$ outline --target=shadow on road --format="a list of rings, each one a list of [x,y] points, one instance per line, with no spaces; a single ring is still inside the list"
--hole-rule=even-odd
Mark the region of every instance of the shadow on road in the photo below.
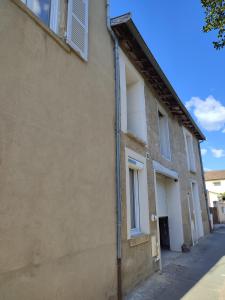
[[[182,254],[173,260],[163,268],[162,274],[156,274],[141,284],[130,294],[125,298],[128,300],[163,300],[161,299],[171,300],[186,299],[184,300],[197,299],[212,300],[216,299],[221,300],[225,300],[225,227],[223,226],[215,229],[213,233],[200,241],[199,244],[192,248],[191,252]]]

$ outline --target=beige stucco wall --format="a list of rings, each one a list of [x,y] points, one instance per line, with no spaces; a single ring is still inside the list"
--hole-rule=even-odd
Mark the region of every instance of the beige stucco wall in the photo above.
[[[105,24],[106,20],[105,0],[90,0],[89,62],[85,63],[73,52],[69,53],[17,6],[9,0],[0,0],[0,9],[0,96],[0,237],[1,241],[0,262],[0,298],[7,300],[27,300],[54,299],[65,300],[112,299],[116,292],[115,198],[114,173],[115,168],[114,155],[114,84],[113,47]]]
[[[153,160],[158,162],[168,168],[177,172],[179,176],[180,192],[183,224],[184,242],[188,245],[192,244],[189,210],[188,207],[188,197],[191,197],[191,180],[197,181],[201,205],[204,231],[205,234],[209,233],[209,225],[207,216],[206,203],[202,178],[200,161],[197,138],[193,138],[194,144],[194,150],[196,161],[196,173],[191,173],[188,171],[187,162],[183,129],[175,118],[168,111],[170,140],[172,158],[170,162],[161,156],[160,150],[160,146],[158,124],[158,112],[157,108],[159,103],[163,106],[154,92],[149,85],[145,85],[146,114],[148,134],[148,145],[146,146],[141,143],[135,138],[131,138],[129,134],[123,133],[122,138],[121,154],[122,158],[122,166],[125,166],[125,147],[135,151],[145,157],[148,152],[151,158],[147,161],[148,181],[149,211],[149,216],[156,213],[156,198],[154,182],[154,177]],[[150,220],[150,238],[148,242],[132,247],[127,239],[127,230],[126,226],[127,222],[126,201],[125,172],[125,168],[122,167],[123,186],[122,190],[123,212],[123,276],[123,287],[126,294],[133,286],[157,270],[159,270],[159,264],[152,256],[152,251],[151,236],[157,236],[157,223]],[[193,213],[191,218],[194,218]]]

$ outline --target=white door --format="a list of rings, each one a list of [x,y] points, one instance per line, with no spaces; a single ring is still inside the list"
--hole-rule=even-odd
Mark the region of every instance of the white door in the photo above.
[[[202,215],[201,207],[200,202],[199,193],[197,183],[193,182],[191,183],[192,193],[193,207],[193,211],[195,227],[195,235],[194,240],[201,238],[204,234],[203,230]]]

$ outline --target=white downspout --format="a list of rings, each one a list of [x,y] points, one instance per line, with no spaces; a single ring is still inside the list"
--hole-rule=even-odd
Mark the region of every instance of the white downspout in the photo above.
[[[107,23],[107,27],[110,34],[114,43],[114,57],[115,79],[115,126],[116,158],[116,167],[115,171],[116,175],[115,182],[116,180],[116,200],[117,230],[117,262],[117,282],[118,296],[118,300],[122,300],[122,272],[121,268],[122,248],[121,240],[122,240],[121,234],[122,218],[121,192],[121,164],[120,160],[121,156],[121,110],[120,87],[120,80],[119,57],[119,44],[118,40],[111,27],[110,16],[110,0],[106,0]]]

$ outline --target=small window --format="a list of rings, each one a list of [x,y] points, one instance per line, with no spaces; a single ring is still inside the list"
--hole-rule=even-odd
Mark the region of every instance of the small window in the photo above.
[[[221,186],[221,182],[219,181],[217,182],[213,182],[213,185],[216,186]]]
[[[221,207],[222,213],[225,214],[225,207]]]
[[[185,144],[187,160],[188,167],[189,171],[196,172],[196,167],[194,151],[193,144],[193,138],[191,134],[185,128],[184,130]]]
[[[159,132],[160,146],[160,150],[161,154],[167,159],[170,160],[171,158],[170,144],[169,135],[168,118],[166,114],[159,110],[158,113]]]
[[[139,218],[140,214],[139,207],[139,192],[138,175],[138,171],[131,169],[129,169],[129,173],[130,193],[130,210],[131,226],[131,230],[133,233],[137,233],[140,232],[140,225]]]

